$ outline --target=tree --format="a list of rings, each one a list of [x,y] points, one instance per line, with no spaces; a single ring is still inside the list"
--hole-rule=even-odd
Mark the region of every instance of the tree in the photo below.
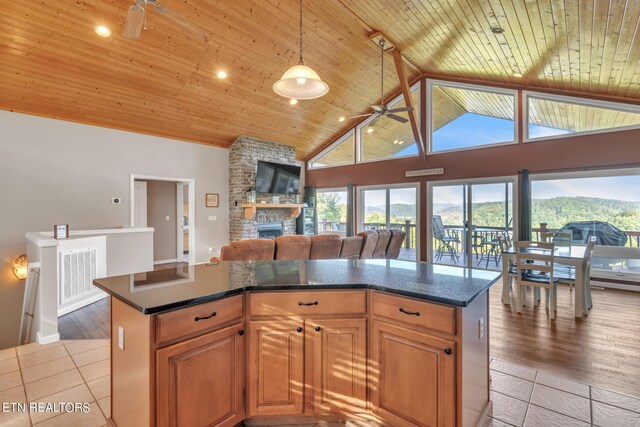
[[[331,222],[346,222],[346,206],[344,203],[340,203],[340,196],[335,193],[317,193],[316,201],[317,199],[318,219],[320,221],[325,220]]]

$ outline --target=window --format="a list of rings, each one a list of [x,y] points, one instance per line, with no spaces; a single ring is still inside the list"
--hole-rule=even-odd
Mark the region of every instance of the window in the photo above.
[[[347,216],[348,204],[347,189],[327,189],[323,190],[317,190],[316,195],[316,200],[318,224],[318,234],[338,234],[345,238],[346,234]]]
[[[354,147],[355,141],[355,131],[352,129],[339,139],[312,159],[309,163],[309,168],[312,169],[345,165],[352,164],[354,163],[355,151]]]
[[[625,276],[638,277],[640,270],[640,195],[635,189],[640,187],[640,170],[626,171],[599,171],[532,176],[531,188],[532,202],[532,238],[539,240],[541,229],[572,231],[574,243],[585,244],[589,236],[594,235],[598,238],[592,266],[592,277],[616,278],[624,280]]]
[[[414,138],[410,122],[401,123],[391,118],[383,116],[379,117],[374,116],[360,124],[357,128],[360,144],[360,150],[359,161],[364,162],[418,155],[418,148]],[[420,87],[419,83],[411,87],[411,95],[416,117],[420,116],[419,110],[420,100]],[[404,97],[400,95],[387,104],[389,109],[405,107]],[[399,111],[398,116],[408,119],[408,113]]]
[[[579,134],[597,133],[640,127],[640,107],[631,105],[594,100],[587,100],[578,98],[525,92],[526,117],[527,123],[525,131],[525,141],[564,137]]]
[[[429,113],[427,134],[429,138],[428,145],[429,151],[433,153],[468,149],[501,144],[514,143],[517,137],[516,112],[515,101],[516,91],[489,88],[480,86],[429,80],[427,88],[429,104],[427,109]]]
[[[417,230],[418,184],[402,184],[377,187],[362,187],[358,188],[359,198],[359,231],[382,229],[399,229],[405,231],[405,239],[399,255],[399,259],[413,261],[417,260],[418,235]]]

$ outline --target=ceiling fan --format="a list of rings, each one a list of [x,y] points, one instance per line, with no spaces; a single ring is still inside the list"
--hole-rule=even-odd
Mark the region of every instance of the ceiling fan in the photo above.
[[[386,41],[380,40],[379,44],[381,48],[381,96],[380,105],[372,105],[371,107],[374,111],[370,112],[372,113],[351,116],[348,118],[356,118],[372,116],[377,116],[367,125],[370,127],[374,126],[377,121],[382,117],[387,117],[401,123],[405,123],[409,120],[394,113],[414,111],[414,107],[404,107],[389,109],[387,104],[384,103],[384,57]]]
[[[128,7],[128,12],[123,32],[123,37],[134,39],[139,39],[142,28],[146,29],[146,23],[145,6],[150,5],[157,14],[166,18],[191,35],[198,40],[203,41],[207,40],[206,33],[198,27],[190,22],[183,16],[163,5],[158,3],[158,0],[136,0],[136,3]]]

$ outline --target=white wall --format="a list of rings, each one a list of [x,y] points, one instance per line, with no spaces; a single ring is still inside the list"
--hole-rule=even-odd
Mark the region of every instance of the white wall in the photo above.
[[[206,262],[209,258],[208,247],[219,248],[228,242],[228,150],[204,145],[9,112],[0,111],[0,326],[0,349],[17,344],[24,283],[17,280],[12,274],[11,265],[15,258],[26,251],[25,232],[51,230],[54,223],[68,223],[71,229],[111,228],[130,224],[129,196],[130,175],[134,174],[195,179],[196,199],[195,208],[196,262]],[[220,208],[205,208],[204,203],[206,192],[220,193]],[[122,205],[111,204],[111,197],[121,197]],[[217,222],[208,222],[208,215],[217,215]]]

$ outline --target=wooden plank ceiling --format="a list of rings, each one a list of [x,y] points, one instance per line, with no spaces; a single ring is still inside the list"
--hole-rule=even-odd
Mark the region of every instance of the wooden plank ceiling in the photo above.
[[[61,0],[35,0],[31,2],[7,2],[0,16],[0,108],[226,147],[238,136],[244,134],[297,146],[299,158],[307,159],[354,123],[338,122],[338,117],[366,112],[379,98],[379,50],[366,37],[373,28],[388,35],[405,55],[411,80],[423,73],[632,99],[640,96],[639,1],[515,0],[317,0],[305,2],[305,60],[331,86],[328,96],[293,106],[273,93],[271,86],[286,69],[297,62],[297,0],[267,0],[263,1],[163,0],[165,4],[208,32],[209,41],[199,43],[167,21],[150,11],[141,40],[126,40],[120,35],[128,6],[134,2],[125,0],[86,0],[78,3]],[[385,85],[390,96],[399,86],[392,61],[387,61]],[[103,40],[93,32],[96,25],[107,25],[114,34]],[[214,77],[219,68],[230,73],[225,81]],[[503,34],[493,34],[491,26],[504,28]]]

